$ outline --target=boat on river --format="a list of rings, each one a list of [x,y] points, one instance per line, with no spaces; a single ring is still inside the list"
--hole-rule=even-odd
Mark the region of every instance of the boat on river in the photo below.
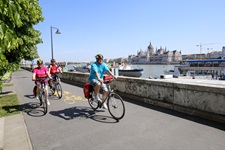
[[[85,73],[89,73],[90,72],[90,68],[89,68],[86,66],[74,66],[75,71]]]
[[[188,60],[184,62],[184,64],[177,66],[174,67],[174,70],[164,70],[164,74],[172,74],[174,78],[175,77],[184,77],[184,76],[188,77],[197,78],[208,79],[212,79],[212,78],[224,80],[225,78],[225,59],[205,59],[201,60]]]
[[[75,64],[77,65],[73,65],[73,66],[75,70],[75,71],[85,73],[89,73],[90,71],[90,65],[86,64]]]
[[[141,77],[143,75],[144,69],[142,68],[136,68],[131,65],[120,65],[118,69],[119,75],[119,76],[123,76],[136,77]]]

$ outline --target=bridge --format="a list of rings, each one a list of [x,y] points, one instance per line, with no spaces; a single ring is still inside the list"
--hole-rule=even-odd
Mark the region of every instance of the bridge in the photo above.
[[[72,149],[81,150],[89,149],[94,150],[137,150],[135,149],[147,150],[151,149],[156,150],[162,149],[171,150],[191,150],[195,149],[214,150],[223,150],[225,146],[225,129],[224,124],[201,117],[184,113],[170,109],[153,105],[154,101],[149,101],[149,99],[145,99],[141,96],[125,96],[129,94],[122,94],[122,88],[117,85],[113,85],[122,96],[123,96],[126,108],[126,113],[124,118],[118,122],[111,117],[107,110],[101,109],[94,112],[89,106],[87,101],[84,97],[83,93],[82,82],[86,81],[86,75],[78,74],[73,77],[68,73],[63,74],[64,82],[62,82],[63,96],[60,100],[53,96],[49,97],[50,102],[49,111],[44,117],[42,110],[37,107],[39,102],[33,97],[32,90],[34,84],[31,80],[31,72],[25,70],[21,70],[13,73],[13,81],[15,90],[19,99],[23,117],[25,122],[29,140],[31,145],[30,149],[38,150],[39,149],[52,149],[59,150],[63,149],[74,150]],[[121,77],[120,81],[127,81],[134,85],[131,79],[122,79]],[[16,140],[10,141],[4,144],[16,144]],[[167,87],[172,86],[168,82]],[[148,100],[148,104],[143,102]],[[148,81],[142,81],[143,84]],[[138,87],[136,86],[138,94]],[[4,125],[6,129],[7,124]],[[7,132],[5,135],[9,135]],[[77,80],[83,81],[78,82]]]

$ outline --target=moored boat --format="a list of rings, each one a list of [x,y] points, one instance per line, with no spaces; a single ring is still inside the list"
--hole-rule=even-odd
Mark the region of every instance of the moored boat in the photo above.
[[[123,66],[119,66],[119,75],[122,76],[137,77],[141,77],[144,71],[144,69],[142,68],[135,68],[131,65],[125,65]]]
[[[73,65],[73,66],[75,70],[76,71],[84,73],[86,73],[90,72],[90,66],[87,64],[75,64],[77,65]]]
[[[195,78],[210,79],[214,78],[217,79],[221,79],[221,80],[225,79],[225,59],[205,59],[203,60],[186,60],[184,64],[177,66],[174,67],[174,70],[168,70],[170,71],[165,70],[164,73],[165,74],[173,74],[174,77],[180,77],[185,76]]]

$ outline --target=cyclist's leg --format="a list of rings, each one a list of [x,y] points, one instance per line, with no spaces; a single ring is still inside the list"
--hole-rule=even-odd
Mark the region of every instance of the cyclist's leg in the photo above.
[[[60,79],[58,75],[56,73],[55,77],[58,83],[60,82]]]
[[[37,82],[35,83],[37,87],[36,94],[36,95],[37,100],[41,89],[41,85],[40,82],[35,81]]]
[[[46,81],[45,83],[45,97],[48,105],[50,105],[50,103],[48,99],[48,85]]]
[[[106,102],[105,104],[106,98],[107,96],[109,92],[108,93],[108,89],[107,86],[103,83],[102,82],[100,89],[100,93],[102,93],[102,104],[104,105],[102,105],[104,109],[108,109]]]
[[[93,86],[94,92],[94,98],[99,101],[100,101],[100,99],[98,95],[98,94],[100,90],[100,86],[101,84],[98,80],[94,79],[91,81],[91,85]]]
[[[49,79],[49,85],[51,89],[53,85],[53,84],[52,80],[54,80],[55,76],[56,75],[51,75],[51,77],[52,79]]]
[[[109,92],[107,87],[106,84],[102,83],[100,87],[100,91],[102,94],[102,99],[103,101],[101,102],[105,102],[107,96]]]
[[[91,81],[91,85],[92,85],[94,90],[94,94],[97,95],[99,93],[101,84],[98,80],[94,79]]]

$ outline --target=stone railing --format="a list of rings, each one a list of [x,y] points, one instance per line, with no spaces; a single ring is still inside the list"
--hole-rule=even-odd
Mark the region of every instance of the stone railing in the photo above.
[[[206,85],[195,85],[187,83],[182,82],[178,83],[164,80],[154,79],[147,79],[139,78],[125,77],[119,76],[117,80],[112,83],[113,88],[122,96],[134,99],[148,103],[176,110],[182,112],[203,117],[209,119],[225,123],[225,87],[218,87]],[[86,83],[89,76],[89,73],[76,73],[64,72],[62,76],[62,80],[70,83],[82,86]]]
[[[147,79],[139,78],[125,77],[119,76],[118,79],[111,83],[114,90],[122,96],[158,106],[167,108],[192,115],[199,116],[207,119],[216,121],[225,124],[225,86],[201,85],[196,85],[192,83],[186,82],[181,82],[169,81],[162,79]],[[82,87],[87,81],[90,73],[65,72],[60,76],[62,81]],[[30,68],[21,67],[28,70]]]

